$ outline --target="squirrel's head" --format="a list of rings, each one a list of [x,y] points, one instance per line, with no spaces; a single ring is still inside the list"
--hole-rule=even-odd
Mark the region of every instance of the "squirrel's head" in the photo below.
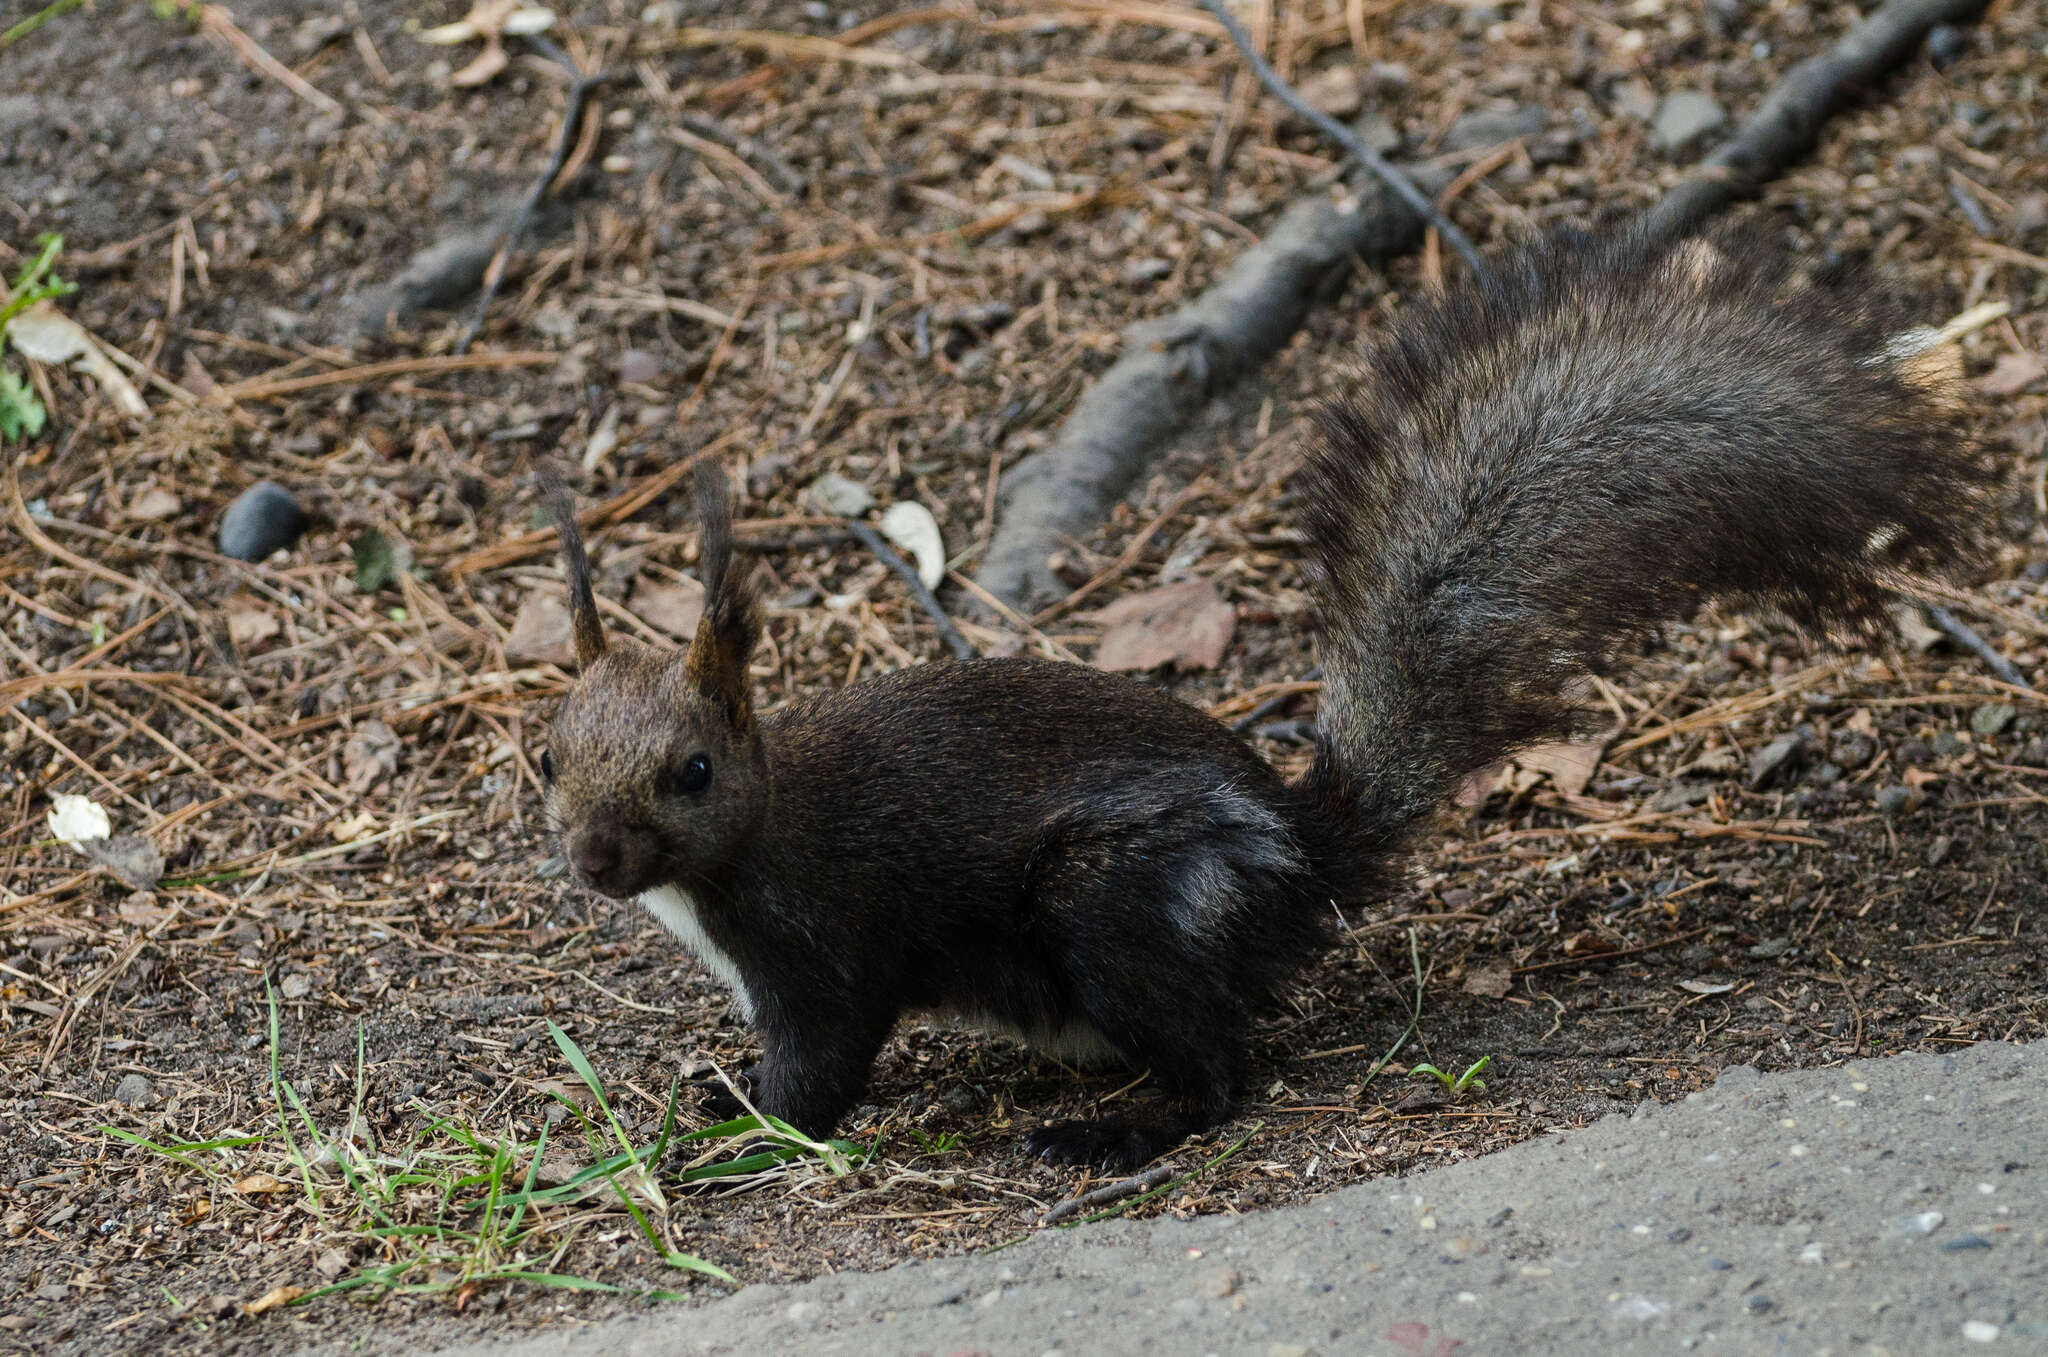
[[[597,613],[584,544],[567,496],[557,483],[547,487],[565,547],[578,679],[555,718],[541,762],[549,821],[577,881],[608,896],[624,899],[665,884],[689,885],[713,877],[742,850],[760,818],[768,793],[768,774],[749,693],[748,662],[760,632],[749,563],[733,561],[729,503],[721,471],[707,463],[697,474],[705,609],[690,647],[678,652],[606,635]]]

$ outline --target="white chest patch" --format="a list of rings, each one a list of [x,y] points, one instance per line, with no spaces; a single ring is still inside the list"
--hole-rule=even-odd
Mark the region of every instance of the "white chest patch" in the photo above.
[[[755,1005],[734,962],[703,930],[694,898],[674,885],[665,885],[642,893],[638,898],[641,905],[704,963],[710,970],[730,987],[743,1017],[751,1022]]]

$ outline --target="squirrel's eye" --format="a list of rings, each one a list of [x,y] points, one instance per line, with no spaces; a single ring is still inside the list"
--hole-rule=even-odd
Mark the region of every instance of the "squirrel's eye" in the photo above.
[[[709,785],[712,775],[710,760],[703,753],[692,756],[684,765],[679,778],[680,789],[685,793],[694,795],[703,792]]]
[[[556,775],[555,768],[550,751],[544,749],[540,754],[539,765],[543,779],[549,783],[553,783]]]

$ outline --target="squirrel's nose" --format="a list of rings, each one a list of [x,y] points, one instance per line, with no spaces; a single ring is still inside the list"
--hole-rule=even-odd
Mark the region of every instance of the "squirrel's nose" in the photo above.
[[[592,880],[600,879],[618,865],[619,855],[616,845],[607,837],[593,835],[582,838],[571,849],[571,859],[577,870]]]

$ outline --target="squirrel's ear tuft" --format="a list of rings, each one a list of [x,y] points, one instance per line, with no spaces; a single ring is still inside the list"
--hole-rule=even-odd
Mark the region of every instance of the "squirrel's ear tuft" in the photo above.
[[[708,461],[700,465],[697,475],[697,498],[701,532],[699,568],[706,591],[705,608],[684,666],[688,680],[721,704],[738,730],[751,728],[752,718],[748,665],[761,631],[749,560],[734,562],[729,495],[722,466]]]
[[[579,668],[586,671],[606,650],[606,639],[595,603],[588,560],[580,528],[567,490],[551,470],[539,473],[542,489],[556,522],[562,543],[568,576],[574,649]]]

